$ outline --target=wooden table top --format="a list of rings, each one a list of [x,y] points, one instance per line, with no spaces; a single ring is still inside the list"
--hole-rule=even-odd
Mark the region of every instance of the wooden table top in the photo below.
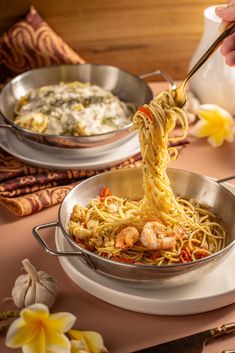
[[[77,327],[84,330],[95,330],[102,334],[106,345],[110,353],[127,353],[151,345],[177,338],[230,322],[235,321],[235,304],[230,305],[216,310],[201,314],[182,316],[165,316],[142,314],[119,308],[100,300],[86,292],[77,285],[66,275],[57,258],[45,253],[32,236],[32,228],[36,225],[57,220],[58,205],[32,215],[21,218],[12,215],[4,208],[0,207],[0,231],[1,245],[0,268],[0,301],[5,297],[9,297],[15,280],[20,273],[21,261],[27,257],[37,268],[47,271],[58,280],[60,294],[52,311],[69,311],[77,316]],[[172,163],[172,166],[216,178],[220,178],[235,174],[235,143],[225,143],[221,148],[213,148],[205,140],[192,139],[190,144],[180,154],[178,160]],[[235,335],[231,335],[225,339],[221,339],[206,346],[203,352],[214,353],[220,353],[226,348],[235,348]],[[54,230],[46,230],[44,237],[50,246],[54,247]],[[0,342],[0,353],[13,351],[5,347],[2,336]],[[163,85],[156,83],[151,85],[156,93]]]

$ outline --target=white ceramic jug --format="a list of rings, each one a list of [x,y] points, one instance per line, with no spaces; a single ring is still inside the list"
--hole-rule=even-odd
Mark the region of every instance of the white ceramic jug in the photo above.
[[[220,106],[235,116],[235,67],[230,67],[225,64],[225,60],[221,53],[219,47],[212,55],[194,75],[190,80],[189,87],[199,99],[201,103],[213,103]],[[219,25],[221,20],[215,13],[215,6],[204,9],[204,32],[197,48],[190,62],[189,68],[190,70],[197,61],[219,35]]]

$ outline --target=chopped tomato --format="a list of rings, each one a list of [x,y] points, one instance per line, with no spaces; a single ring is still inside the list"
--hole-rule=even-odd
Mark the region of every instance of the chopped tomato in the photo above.
[[[104,201],[107,196],[111,196],[112,194],[109,188],[107,187],[105,187],[101,189],[100,193],[99,197],[100,195],[100,201]]]
[[[200,251],[197,251],[195,254],[196,259],[200,259],[208,256],[209,255],[207,251],[202,251],[204,250]]]
[[[192,256],[191,257],[191,252],[190,248],[186,245],[185,244],[184,248],[186,252],[187,252],[189,257],[191,258]]]
[[[114,259],[121,262],[130,263],[135,263],[135,260],[131,259],[123,258],[124,257],[113,256]]]
[[[150,109],[149,108],[144,106],[141,106],[137,109],[141,112],[144,113],[145,117],[146,115],[150,121],[153,121],[153,117],[154,118],[152,113]]]
[[[185,247],[187,248],[181,250],[180,259],[181,262],[188,262],[192,261],[192,256],[190,251],[189,248]]]
[[[151,260],[155,260],[161,257],[161,252],[158,250],[157,250],[153,252],[149,255],[149,257]]]

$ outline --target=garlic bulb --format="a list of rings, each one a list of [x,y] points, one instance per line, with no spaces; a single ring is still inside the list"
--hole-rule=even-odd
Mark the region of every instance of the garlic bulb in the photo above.
[[[48,306],[49,309],[53,305],[57,295],[57,281],[47,273],[43,271],[37,271],[27,258],[22,261],[22,263],[24,268],[27,273],[19,276],[16,280],[14,286],[12,290],[12,297],[15,304],[18,308],[23,308],[29,305],[36,303],[42,303]]]

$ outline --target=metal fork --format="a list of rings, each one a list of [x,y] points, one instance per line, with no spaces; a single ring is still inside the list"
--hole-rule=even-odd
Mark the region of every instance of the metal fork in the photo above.
[[[223,32],[219,35],[219,36],[213,43],[199,60],[190,71],[187,75],[187,76],[180,86],[172,89],[172,94],[174,98],[176,106],[181,107],[183,107],[186,101],[185,86],[188,81],[192,76],[203,64],[214,52],[220,45],[226,37],[227,37],[235,31],[235,23],[233,23]]]
[[[235,353],[235,349],[230,349],[228,350],[223,351],[220,353]]]

